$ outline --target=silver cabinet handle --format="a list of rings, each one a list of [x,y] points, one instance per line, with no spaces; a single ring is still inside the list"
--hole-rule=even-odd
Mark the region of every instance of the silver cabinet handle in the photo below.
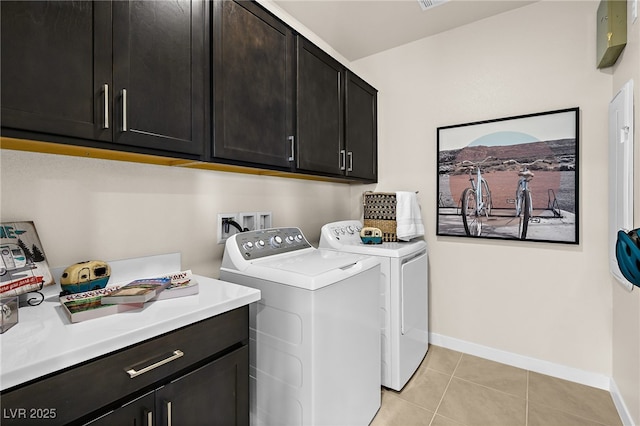
[[[121,93],[122,103],[122,132],[126,132],[128,130],[127,127],[127,91],[126,89],[122,89]]]
[[[346,166],[346,159],[345,154],[346,156],[346,150],[340,150],[340,158],[339,162],[340,170],[345,170]]]
[[[288,159],[289,162],[295,161],[295,157],[294,153],[295,147],[295,140],[294,136],[289,136],[288,139],[291,145],[291,154],[289,158]]]
[[[349,161],[349,165],[347,169],[348,173],[349,172],[353,171],[353,154],[350,150],[347,154]]]
[[[175,360],[185,355],[181,350],[175,350],[170,357],[164,359],[153,364],[143,368],[140,370],[136,370],[133,368],[125,371],[129,374],[130,378],[133,378],[145,373],[156,368]]]
[[[153,413],[152,411],[148,411],[146,412],[147,420],[147,426],[153,426]]]
[[[104,116],[103,129],[109,129],[109,88],[108,84],[104,84],[103,86],[104,104]]]
[[[167,426],[172,426],[172,405],[171,401],[165,401],[165,403],[167,414]]]

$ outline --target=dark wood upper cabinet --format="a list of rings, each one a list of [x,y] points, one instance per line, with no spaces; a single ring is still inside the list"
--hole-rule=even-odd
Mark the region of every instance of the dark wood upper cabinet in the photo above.
[[[112,1],[1,1],[0,6],[1,135],[19,139],[39,140],[72,145],[266,169],[328,177],[332,179],[369,182],[377,180],[377,91],[331,56],[310,42],[255,1],[240,0]]]
[[[207,101],[208,54],[205,35],[208,2],[197,0],[179,0],[174,2],[134,1],[0,1],[2,48],[2,128],[82,139],[79,144],[92,145],[91,141],[108,142],[96,146],[114,148],[113,144],[146,148],[165,152],[202,154],[206,132],[204,118]]]
[[[206,56],[204,35],[205,21],[205,3],[197,0],[179,0],[175,1],[113,1],[113,101],[115,108],[114,124],[115,130],[114,143],[132,145],[163,150],[197,154],[202,152],[204,140],[204,117]]]
[[[296,161],[298,170],[325,173],[337,175],[343,174],[342,168],[343,164],[341,153],[344,149],[344,87],[343,82],[344,68],[339,62],[310,42],[299,35],[297,41],[297,126]]]
[[[356,75],[347,70],[346,74],[345,95],[345,118],[346,176],[371,181],[377,181],[377,90]]]
[[[347,177],[365,181],[377,181],[377,91],[370,85],[348,70],[337,61],[312,43],[298,35],[297,40],[297,141],[296,159],[298,170],[328,175]]]
[[[111,73],[111,3],[86,1],[0,1],[1,27],[1,109],[2,127],[88,139],[111,141],[112,131],[110,126],[111,108],[108,89],[112,86]]]
[[[220,1],[213,3],[213,95],[214,99],[213,114],[214,135],[212,157],[217,161],[226,161],[244,164],[255,164],[287,169],[291,167],[291,142],[289,138],[293,135],[294,37],[291,29],[254,2],[242,1]]]

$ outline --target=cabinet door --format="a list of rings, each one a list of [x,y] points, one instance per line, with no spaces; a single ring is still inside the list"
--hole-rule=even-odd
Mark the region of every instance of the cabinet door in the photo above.
[[[87,1],[0,1],[1,27],[1,111],[3,128],[7,128],[89,139],[111,140],[110,107],[108,96],[111,92],[111,3]]]
[[[296,161],[298,169],[331,174],[344,174],[343,147],[343,112],[344,98],[342,77],[344,68],[340,63],[311,43],[298,35],[297,42],[297,140]]]
[[[182,153],[201,154],[204,146],[204,110],[207,97],[204,88],[206,65],[204,32],[206,15],[204,2],[197,0],[178,0],[174,1],[113,1],[113,22],[114,134],[114,143]]]
[[[249,410],[248,389],[249,383],[248,362],[248,346],[245,346],[196,370],[170,383],[157,391],[156,396],[156,403],[158,415],[158,424],[163,425],[177,424],[182,425],[195,425],[200,424],[228,426],[249,424]]]
[[[373,181],[377,181],[377,91],[371,86],[354,74],[347,70],[346,85],[346,107],[345,131],[346,138],[345,143],[347,151],[347,176]]]
[[[293,91],[294,78],[292,62],[294,43],[291,29],[253,2],[237,1],[213,2],[214,12],[213,41],[214,73],[214,137],[212,157],[234,163],[245,163],[282,168],[290,168],[291,144],[288,138],[293,135]]]
[[[152,391],[88,423],[87,426],[111,426],[115,425],[124,426],[134,426],[151,425],[156,424],[155,412],[155,392]]]

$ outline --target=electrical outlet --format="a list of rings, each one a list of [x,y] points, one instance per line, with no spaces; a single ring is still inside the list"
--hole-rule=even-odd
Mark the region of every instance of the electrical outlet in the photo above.
[[[257,214],[254,212],[241,212],[238,216],[239,218],[238,222],[243,229],[252,230],[257,230]]]
[[[238,222],[238,213],[219,213],[218,216],[217,222],[218,240],[218,244],[222,244],[232,235],[239,232],[234,226],[226,224],[222,224],[224,219],[229,219]]]
[[[267,229],[272,227],[272,213],[270,212],[258,212],[257,214],[256,212],[257,222],[257,229]]]

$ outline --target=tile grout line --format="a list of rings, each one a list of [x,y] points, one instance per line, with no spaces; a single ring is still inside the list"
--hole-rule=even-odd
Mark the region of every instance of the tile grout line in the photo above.
[[[519,399],[520,400],[525,399],[526,401],[527,395],[523,398],[521,395],[517,395],[494,387],[471,380],[462,378],[460,377],[456,377],[457,380],[471,384],[475,386],[483,388],[500,394]]]
[[[464,355],[465,354],[461,353],[460,357],[455,366],[451,374],[448,382],[443,392],[439,402],[434,411],[434,414],[429,424],[431,426],[436,417],[436,416],[441,405],[444,399],[444,397],[453,379],[455,372],[460,364],[461,361]]]

